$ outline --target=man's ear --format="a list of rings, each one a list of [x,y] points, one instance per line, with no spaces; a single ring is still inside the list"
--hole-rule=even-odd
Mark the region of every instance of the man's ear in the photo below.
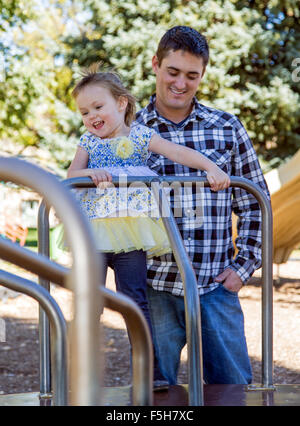
[[[118,105],[119,111],[125,111],[127,107],[128,103],[128,98],[125,96],[119,96],[118,101]]]
[[[159,63],[158,59],[156,55],[154,55],[152,59],[152,68],[154,72],[155,73],[156,73],[159,67]]]

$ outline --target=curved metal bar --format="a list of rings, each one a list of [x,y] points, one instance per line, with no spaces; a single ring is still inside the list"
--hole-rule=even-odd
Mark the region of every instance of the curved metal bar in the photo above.
[[[126,323],[132,347],[132,372],[133,382],[132,395],[133,405],[137,406],[152,405],[152,388],[153,366],[153,356],[152,343],[148,325],[140,308],[128,297],[120,293],[116,293],[104,287],[100,287],[104,300],[104,306],[117,312],[121,313]]]
[[[188,360],[189,405],[193,406],[204,406],[203,379],[202,333],[201,330],[201,314],[198,290],[197,281],[192,264],[186,250],[179,230],[173,214],[163,215],[163,208],[167,203],[166,195],[161,187],[156,184],[151,184],[154,194],[159,206],[162,218],[173,252],[182,279],[184,291],[185,316],[186,328]]]
[[[267,388],[272,387],[273,383],[273,220],[272,207],[270,201],[266,195],[258,185],[244,178],[231,176],[231,187],[240,188],[245,190],[253,195],[259,204],[262,216],[262,307],[262,385]],[[171,183],[175,181],[180,183],[191,182],[201,182],[208,188],[209,184],[205,178],[197,177],[193,176],[189,177],[181,176],[165,176],[159,178],[159,182],[167,182]],[[150,183],[154,178],[135,178],[127,177],[128,183],[141,180],[146,183],[146,179]],[[72,183],[78,185],[79,181]]]
[[[273,262],[273,238],[272,211],[270,202],[267,197],[259,187],[254,183],[243,178],[231,177],[231,186],[244,189],[254,195],[260,206],[262,214],[262,378],[263,386],[267,388],[273,385],[273,307],[272,303],[273,297],[273,272],[272,268]],[[172,220],[165,220],[165,224],[173,249],[177,254],[177,258],[188,289],[185,293],[185,306],[189,306],[193,305],[195,281],[194,275],[191,271],[191,265],[189,261],[183,261],[180,254],[182,252],[180,238],[178,241],[178,236],[176,223]],[[199,330],[200,309],[196,307],[195,312],[191,313],[187,308],[187,324],[191,324],[191,331],[187,330],[188,349],[190,348],[189,357],[195,360],[201,355],[201,326]],[[190,177],[181,176],[147,177],[131,177],[127,176],[127,184],[140,181],[149,185],[152,181],[167,182],[191,183],[200,182],[205,186],[210,186],[205,178],[198,177],[194,176]],[[190,395],[190,400],[202,402],[201,390],[195,381],[191,384],[190,379],[196,370],[201,378],[202,366],[192,361],[189,364],[189,391],[194,395]],[[72,178],[64,181],[63,183],[74,188],[87,187],[91,188],[95,186],[90,178]],[[113,179],[113,183],[117,185],[118,183],[117,179]]]
[[[18,245],[6,239],[0,238],[0,257],[21,267],[25,265],[27,270],[39,275],[39,284],[48,291],[50,290],[50,280],[59,284],[66,286],[64,280],[66,276],[64,267],[49,260],[47,256],[38,255],[32,251]],[[40,369],[40,398],[44,397],[48,398],[51,393],[51,388],[50,354],[51,350],[50,343],[50,326],[48,317],[40,305],[39,307],[39,323]]]
[[[202,359],[202,349],[201,326],[200,305],[195,274],[191,263],[183,244],[182,239],[173,215],[170,213],[168,216],[162,215],[163,220],[183,282],[187,335],[189,390],[189,404],[195,406],[204,405],[203,384]],[[127,183],[143,182],[151,186],[154,190],[155,197],[159,201],[161,197],[165,206],[166,200],[163,191],[158,187],[157,183],[165,181],[165,177],[137,177],[127,176]],[[72,178],[64,181],[64,184],[74,188],[87,187],[94,187],[93,181],[89,178]],[[113,183],[118,185],[118,179],[113,178]],[[162,203],[158,202],[160,209],[162,209]],[[206,180],[202,178],[203,183]],[[173,177],[172,181],[176,180]]]
[[[59,217],[65,225],[66,235],[74,260],[71,279],[68,284],[75,294],[74,306],[75,314],[72,326],[71,345],[72,354],[71,361],[71,371],[72,405],[98,405],[101,394],[99,371],[99,347],[100,341],[99,316],[102,309],[100,292],[98,286],[101,279],[100,268],[100,259],[96,252],[96,246],[92,232],[87,220],[77,207],[76,201],[70,192],[59,181],[56,177],[37,166],[13,157],[0,157],[0,179],[7,181],[11,181],[31,188],[43,196],[49,205],[53,205]]]
[[[130,298],[120,293],[115,293],[100,285],[99,289],[103,299],[103,305],[108,308],[118,312],[122,314],[127,325],[131,340],[133,361],[133,382],[134,384],[132,394],[133,404],[139,406],[152,405],[152,369],[153,359],[151,338],[149,333],[148,326],[140,309]],[[39,255],[7,240],[0,238],[0,257],[17,265],[22,267],[26,263],[26,269],[31,272],[39,275],[40,281],[45,279],[65,287],[71,270],[52,261],[44,256]],[[48,359],[44,360],[43,366],[50,375],[50,352],[50,344],[46,351]],[[41,287],[43,294],[49,294],[48,290]],[[47,393],[50,394],[51,387]]]
[[[246,179],[238,177],[231,177],[231,187],[237,187],[245,190],[253,195],[258,202],[261,210],[262,218],[262,384],[265,388],[269,388],[273,386],[273,220],[272,209],[270,201],[258,185]],[[159,178],[161,182],[164,181],[172,183],[175,180],[180,183],[191,182],[201,182],[206,186],[210,186],[205,178],[176,176],[176,178],[168,176]]]
[[[50,327],[49,320],[43,309],[39,308],[39,328],[40,370],[40,397],[47,396],[51,391],[52,386],[51,381],[51,358],[50,360],[51,346]],[[46,231],[49,229],[49,207],[44,203],[40,203],[39,214],[42,214],[45,221],[45,226],[41,227],[38,226],[38,252],[48,258],[50,254],[49,239],[49,232]],[[38,274],[38,281],[40,285],[48,291],[50,291],[50,277],[46,276],[42,274]]]
[[[43,279],[50,280],[65,287],[66,285],[65,280],[68,269],[44,256],[36,254],[36,253],[21,246],[7,239],[0,237],[0,258],[7,261],[19,266],[20,267],[24,267],[25,264],[27,270],[39,275],[43,277]]]
[[[272,388],[273,384],[273,217],[271,203],[263,191],[257,185],[242,178],[232,178],[232,184],[237,187],[244,189],[254,195],[260,205],[262,217],[262,385],[266,388]]]
[[[152,343],[148,326],[140,309],[133,301],[124,295],[118,294],[117,300],[115,294],[111,292],[104,287],[100,290],[105,294],[104,302],[106,307],[111,307],[111,309],[116,310],[122,314],[127,325],[128,332],[131,338],[132,352],[133,382],[133,403],[137,405],[152,405],[152,392],[153,370],[153,356]],[[70,188],[76,188],[78,183],[78,187],[81,187],[82,178],[74,178],[63,181],[63,184]],[[84,187],[95,187],[90,178],[85,179]]]
[[[108,308],[118,312],[122,314],[127,325],[132,347],[132,367],[133,387],[132,394],[133,404],[139,406],[152,405],[153,401],[152,389],[153,367],[153,354],[151,338],[149,332],[148,326],[140,309],[131,299],[126,296],[119,293],[115,293],[100,285],[100,292],[103,298],[103,305]],[[39,257],[34,253],[31,254],[30,264],[39,269],[40,282],[47,282],[48,277],[53,282],[65,286],[69,270],[56,263],[49,260],[44,264],[41,263]],[[48,341],[48,337],[45,331],[47,329],[48,319],[40,316],[40,325],[41,339],[45,344],[45,349],[40,353],[42,380],[41,378],[40,389],[50,389],[50,371],[51,367],[50,358],[50,345],[46,347]],[[41,230],[41,234],[45,234],[49,233],[49,224],[47,216],[49,212],[43,201],[40,206],[38,218],[38,226]],[[20,248],[15,256],[19,265],[22,262],[24,249]],[[39,245],[41,253],[47,253],[47,243]],[[42,238],[45,242],[47,238],[43,235]]]
[[[53,359],[54,372],[54,405],[63,406],[68,404],[67,362],[67,332],[65,320],[60,308],[51,295],[44,288],[33,282],[15,275],[2,270],[0,270],[0,281],[2,285],[16,291],[27,295],[35,299],[43,308],[49,317],[53,327],[54,341]]]

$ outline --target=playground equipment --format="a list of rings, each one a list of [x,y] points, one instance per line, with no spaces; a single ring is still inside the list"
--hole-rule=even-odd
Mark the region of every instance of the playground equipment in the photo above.
[[[278,264],[285,263],[288,259],[291,253],[300,243],[300,225],[299,221],[300,201],[300,149],[288,162],[282,165],[277,169],[271,171],[265,175],[266,180],[268,184],[271,195],[274,223],[274,263]]]
[[[71,367],[71,404],[78,405],[110,404],[115,405],[193,405],[300,405],[299,385],[273,385],[273,365],[272,350],[273,346],[272,277],[272,214],[269,202],[258,187],[245,179],[232,178],[231,185],[248,191],[258,199],[262,213],[262,383],[258,385],[203,385],[202,378],[201,318],[196,279],[173,216],[162,216],[183,281],[185,294],[188,359],[188,385],[171,386],[169,392],[162,392],[153,398],[151,386],[151,368],[152,362],[151,343],[147,326],[137,306],[126,297],[111,292],[100,285],[99,262],[89,225],[77,208],[75,201],[66,187],[94,187],[90,178],[76,178],[60,183],[52,176],[34,166],[15,159],[0,159],[0,179],[30,186],[45,198],[45,202],[41,204],[39,215],[39,255],[0,239],[0,257],[16,264],[22,265],[40,276],[40,286],[46,290],[45,295],[50,301],[49,281],[66,286],[74,291],[75,305],[75,316],[70,337],[72,354],[70,361]],[[122,313],[127,323],[129,333],[136,333],[132,341],[137,343],[132,347],[133,363],[133,381],[132,400],[130,396],[130,389],[109,389],[101,387],[101,375],[99,371],[97,359],[99,350],[99,316],[101,301],[103,305]],[[64,268],[49,259],[49,226],[47,218],[50,205],[54,207],[66,228],[66,232],[73,257],[73,265],[71,270]],[[44,395],[49,396],[54,392],[54,402],[57,403],[57,377],[53,387],[51,382],[49,330],[48,317],[43,313],[40,318],[41,342],[41,394],[26,395],[33,405],[41,402]],[[158,198],[165,199],[164,193],[159,184],[164,181],[171,183],[175,177],[153,178],[128,178],[127,183],[141,181],[153,187]],[[208,182],[199,177],[176,177],[176,182],[193,184],[199,182],[208,187]],[[0,404],[8,404],[14,397],[0,396]],[[9,286],[18,279],[14,276],[4,280],[3,284]],[[68,403],[66,396],[59,403]],[[34,295],[27,287],[27,294]],[[80,231],[72,234],[72,228]],[[64,352],[61,357],[67,362]],[[63,387],[67,389],[65,380]]]
[[[95,244],[89,224],[78,208],[75,200],[70,192],[54,176],[31,164],[14,158],[0,158],[0,173],[1,179],[30,187],[43,196],[47,204],[53,206],[64,225],[73,258],[73,265],[70,271],[44,256],[38,255],[5,239],[0,239],[0,257],[21,266],[45,279],[70,288],[74,293],[74,309],[75,313],[70,334],[70,391],[72,405],[100,405],[102,394],[99,355],[99,349],[101,345],[99,319],[105,293],[105,302],[110,308],[125,311],[133,333],[138,330],[134,339],[137,343],[133,350],[133,369],[134,387],[137,405],[151,405],[152,401],[152,363],[151,340],[144,317],[138,308],[125,296],[118,295],[100,286],[101,259],[97,253]],[[41,286],[37,287],[35,283],[26,282],[13,274],[6,274],[2,271],[1,284],[25,293],[39,301],[47,314],[51,314],[50,319],[56,331],[57,344],[54,350],[61,357],[55,356],[54,371],[56,371],[54,389],[54,404],[67,405],[69,388],[66,377],[68,371],[65,344],[65,329],[60,310],[53,300],[49,292]],[[38,397],[49,398],[52,394],[46,394],[42,391]],[[136,347],[140,351],[141,359],[137,359]],[[56,351],[60,343],[62,348],[60,352]],[[50,364],[50,354],[46,362]]]
[[[275,169],[274,169],[264,175],[271,195],[271,201],[273,213],[273,263],[279,265],[287,261],[291,253],[300,243],[300,224],[299,220],[300,202],[300,149],[288,162]],[[237,223],[237,217],[233,214],[233,230],[234,240],[237,235],[236,225]]]

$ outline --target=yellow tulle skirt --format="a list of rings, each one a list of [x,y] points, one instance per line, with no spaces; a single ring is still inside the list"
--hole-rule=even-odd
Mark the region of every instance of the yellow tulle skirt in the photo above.
[[[159,256],[171,252],[170,244],[164,227],[161,219],[152,218],[148,217],[117,217],[101,219],[93,219],[91,223],[96,239],[97,247],[99,251],[116,253],[127,252],[134,250],[142,250],[146,251],[148,257]]]
[[[124,217],[96,219],[90,221],[95,236],[96,244],[98,250],[104,252],[112,252],[116,253],[127,252],[135,250],[142,250],[147,252],[147,257],[159,256],[171,252],[170,244],[161,218],[152,218],[148,216],[139,216],[137,217]],[[56,228],[55,236],[55,240],[52,245],[56,247],[57,250],[61,251],[69,250],[68,245],[65,239],[63,223]]]

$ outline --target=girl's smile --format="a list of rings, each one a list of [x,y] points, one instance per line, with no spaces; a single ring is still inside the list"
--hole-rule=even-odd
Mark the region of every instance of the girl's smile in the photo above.
[[[103,127],[104,123],[104,121],[100,120],[102,121],[95,121],[97,122],[93,123],[93,127],[97,130],[101,129]]]

